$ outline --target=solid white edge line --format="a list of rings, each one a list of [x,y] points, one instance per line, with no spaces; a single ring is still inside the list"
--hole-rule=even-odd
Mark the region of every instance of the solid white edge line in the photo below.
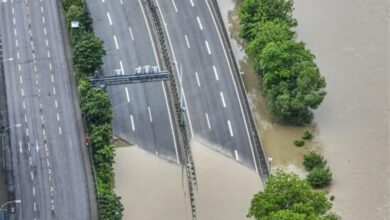
[[[184,92],[183,93],[184,103],[187,108],[186,107],[187,116],[189,123],[190,130],[191,136],[192,139],[194,136],[191,119],[189,110]],[[174,61],[177,64],[176,56],[175,55],[171,41],[169,33],[166,25],[164,27],[166,31],[168,40],[172,53]],[[159,7],[157,7],[159,11],[164,24],[166,24],[166,23],[160,7],[159,2],[160,1],[156,0],[157,6]],[[175,65],[177,73],[181,72],[179,70],[179,69],[178,65]],[[182,83],[180,82],[179,82],[180,84]]]
[[[176,156],[177,158],[177,164],[179,164],[180,163],[177,146],[174,129],[173,128],[173,123],[172,121],[170,109],[168,105],[168,101],[165,89],[165,86],[163,82],[161,82],[163,89],[165,99],[168,112],[169,119],[171,128],[171,131],[174,143]],[[140,6],[143,13],[144,19],[147,26],[148,31],[151,42],[153,47],[153,51],[155,56],[156,63],[159,65],[156,49],[154,44],[150,29],[149,24],[148,24],[145,12],[142,6],[142,4],[140,0],[138,0]],[[162,16],[161,12],[160,7],[157,0],[158,7],[161,15]],[[162,17],[164,24],[166,24],[163,18]]]
[[[236,83],[234,80],[233,74],[230,63],[227,56],[227,53],[223,44],[221,35],[217,25],[213,14],[209,5],[208,0],[205,0],[206,4],[207,4],[208,8],[213,20],[213,22],[217,31],[222,48],[224,52],[225,58],[227,62],[230,72],[231,77],[234,85],[237,97],[239,102],[242,115],[246,129],[247,134],[251,148],[255,169],[257,173],[258,171],[258,169],[255,157],[255,155],[253,147],[251,138],[250,138],[248,126],[246,120],[244,116],[243,109],[240,98],[239,99],[238,90],[236,84]]]

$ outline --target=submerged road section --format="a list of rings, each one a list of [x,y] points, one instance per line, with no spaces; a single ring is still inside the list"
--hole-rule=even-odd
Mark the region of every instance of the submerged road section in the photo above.
[[[243,85],[230,50],[229,44],[225,37],[226,33],[222,23],[216,1],[210,0],[172,0],[168,1],[158,0],[153,0],[161,17],[173,61],[176,65],[176,70],[179,75],[180,84],[183,89],[183,99],[186,109],[186,115],[192,138],[203,143],[220,152],[233,158],[239,162],[258,171],[265,178],[268,174],[268,168],[255,127]]]
[[[140,147],[152,153],[176,163],[180,163],[179,150],[178,142],[172,114],[174,114],[170,105],[169,96],[165,82],[151,82],[153,83],[123,85],[107,87],[114,113],[113,124],[114,135]],[[93,19],[95,34],[103,40],[106,54],[102,68],[104,75],[135,74],[135,67],[148,65],[155,66],[159,66],[159,60],[155,45],[145,11],[140,0],[134,0],[130,1],[86,0],[88,8]]]
[[[10,136],[9,141],[12,155],[15,199],[21,199],[21,204],[17,204],[16,214],[18,219],[29,219],[33,220],[44,219],[90,219],[89,197],[79,135],[75,120],[76,116],[71,93],[69,73],[67,68],[60,22],[57,5],[59,1],[41,0],[1,0],[0,5],[0,28],[2,44],[4,73],[5,77],[9,117],[9,127],[2,130],[9,130]]]

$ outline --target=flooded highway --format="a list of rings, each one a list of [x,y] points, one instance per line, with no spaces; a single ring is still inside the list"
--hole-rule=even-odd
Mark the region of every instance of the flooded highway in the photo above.
[[[333,173],[333,183],[329,190],[329,195],[335,195],[333,210],[347,220],[390,219],[390,158],[390,148],[389,105],[390,99],[389,58],[389,5],[385,0],[343,0],[295,0],[295,9],[294,16],[298,19],[297,38],[305,42],[317,57],[316,61],[327,82],[327,95],[319,109],[315,111],[314,123],[306,127],[287,126],[274,123],[267,113],[265,103],[260,92],[260,81],[252,71],[250,61],[246,58],[238,37],[238,20],[235,12],[237,0],[218,0],[230,34],[232,46],[238,60],[266,153],[273,157],[272,169],[280,167],[297,173],[303,176],[302,157],[307,150],[314,148],[324,154]],[[181,167],[167,162],[136,147],[118,148],[116,159],[115,170],[116,189],[125,206],[124,219],[161,219],[180,220],[191,219],[185,183],[183,179]],[[252,195],[262,188],[256,173],[228,158],[194,141],[192,145],[197,171],[199,186],[197,201],[199,219],[213,219],[236,220],[245,219]],[[315,139],[301,148],[296,147],[291,143],[301,136],[306,129],[315,132]]]
[[[125,208],[124,213],[124,219],[131,219],[154,220],[158,219],[181,220],[191,220],[191,215],[186,182],[181,167],[171,163],[152,154],[148,153],[137,147],[121,147],[117,149],[114,168],[115,170],[115,190],[122,198],[122,202]],[[255,171],[251,170],[227,157],[222,155],[195,141],[196,142],[192,142],[193,154],[195,162],[199,190],[196,194],[196,198],[197,216],[199,220],[204,219],[245,220],[252,196],[262,188],[261,182]]]

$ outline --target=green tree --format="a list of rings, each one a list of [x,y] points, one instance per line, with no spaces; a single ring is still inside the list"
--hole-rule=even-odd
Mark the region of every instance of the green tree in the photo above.
[[[281,210],[279,211],[278,211],[270,213],[271,214],[263,219],[266,220],[305,220],[307,219],[305,215],[303,214],[297,213],[293,211],[289,210]]]
[[[95,126],[105,124],[110,124],[112,119],[112,115],[111,106],[109,98],[107,94],[104,90],[97,88],[91,88],[86,95],[81,98],[81,110],[85,113],[86,119],[89,126],[90,131],[94,124]]]
[[[329,168],[321,167],[315,167],[308,173],[307,178],[307,180],[312,187],[315,188],[322,188],[327,186],[330,185],[330,184],[332,180],[332,174]]]
[[[260,70],[260,62],[261,54],[262,50],[266,47],[268,43],[275,42],[280,42],[292,39],[294,32],[290,31],[290,27],[284,23],[279,21],[267,21],[261,23],[257,26],[255,36],[252,40],[247,42],[245,46],[246,50],[251,57],[255,59],[255,69],[258,73]]]
[[[260,64],[263,74],[263,88],[267,101],[268,106],[273,116],[278,120],[297,125],[303,125],[309,123],[312,118],[312,114],[311,110],[317,108],[323,100],[325,93],[324,89],[326,84],[324,78],[320,75],[319,70],[314,62],[314,56],[310,51],[306,50],[303,43],[299,43],[292,41],[282,41],[284,42],[270,43],[262,50]]]
[[[67,11],[68,11],[71,6],[76,6],[83,7],[83,0],[63,0],[64,10]]]
[[[92,128],[90,132],[89,133],[89,137],[91,141],[93,153],[101,149],[106,145],[109,145],[111,141],[113,133],[112,132],[112,128],[111,124],[105,123],[105,124],[94,126],[92,126]]]
[[[122,212],[124,210],[123,206],[120,201],[121,198],[115,195],[114,193],[105,192],[99,195],[99,199],[98,203],[99,207],[99,219],[102,220],[121,220],[123,216]]]
[[[240,36],[246,40],[250,41],[254,38],[256,34],[255,30],[259,23],[266,21],[271,21],[278,20],[282,22],[291,27],[296,26],[297,22],[292,16],[293,8],[293,0],[245,0],[242,4],[239,10],[240,26]]]
[[[321,168],[325,166],[326,165],[326,161],[323,156],[313,151],[311,151],[304,155],[304,159],[303,163],[306,169],[307,170],[309,171],[316,167],[320,167]]]
[[[79,42],[77,42],[74,48],[74,56],[73,58],[74,64],[80,72],[89,75],[93,74],[95,70],[97,70],[103,63],[103,58],[105,54],[105,50],[104,49],[102,40],[87,33]]]
[[[327,215],[331,207],[331,203],[327,199],[322,192],[314,192],[305,180],[301,180],[296,174],[286,173],[278,170],[274,175],[270,176],[266,184],[264,191],[255,194],[251,202],[248,217],[254,217],[258,220],[264,220],[289,219],[288,216],[295,220],[305,219],[319,219]]]
[[[77,31],[93,31],[91,30],[92,24],[92,20],[85,9],[81,6],[73,5],[71,6],[70,6],[66,14],[66,16],[68,23],[69,27],[67,28],[70,28],[70,22],[75,21],[79,21],[79,27]]]

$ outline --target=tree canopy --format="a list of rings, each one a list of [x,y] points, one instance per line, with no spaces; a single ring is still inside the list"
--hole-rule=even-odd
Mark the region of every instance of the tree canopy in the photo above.
[[[274,175],[270,176],[266,184],[264,191],[255,194],[251,202],[248,217],[254,217],[258,220],[318,220],[327,219],[328,213],[331,207],[331,203],[326,198],[323,193],[313,191],[307,182],[301,179],[296,174],[286,173],[278,170]]]
[[[122,212],[124,210],[123,206],[120,201],[120,197],[116,196],[114,193],[104,192],[99,196],[99,216],[101,220],[121,220],[123,216]]]
[[[290,27],[296,26],[297,22],[292,16],[293,8],[293,0],[245,0],[242,4],[239,11],[240,25],[241,25],[240,34],[241,37],[249,41],[253,39],[256,34],[257,29],[256,28],[262,22],[279,20],[279,21],[283,22]]]
[[[267,104],[269,110],[276,120],[290,124],[301,125],[309,123],[312,118],[312,110],[317,108],[322,101],[325,95],[325,80],[321,75],[317,66],[314,61],[314,56],[305,46],[302,42],[296,42],[293,38],[295,33],[290,29],[298,24],[292,16],[293,8],[293,0],[244,0],[239,10],[240,26],[240,36],[246,40],[245,45],[245,49],[249,56],[254,62],[254,69],[262,78],[262,82]]]
[[[90,34],[86,34],[74,47],[74,56],[73,58],[74,64],[80,72],[85,74],[90,75],[96,70],[103,64],[103,58],[105,54],[105,51],[103,47],[103,41],[100,39]]]
[[[255,69],[258,73],[261,69],[260,64],[261,52],[269,43],[274,42],[280,42],[284,41],[289,40],[293,37],[293,33],[285,23],[278,21],[267,21],[259,24],[255,34],[256,34],[252,41],[248,41],[246,45],[246,50],[249,55],[255,60]]]
[[[326,84],[324,79],[320,74],[319,70],[313,60],[314,56],[311,52],[304,48],[304,44],[300,42],[290,41],[282,41],[284,42],[269,43],[263,50],[260,56],[260,64],[262,71],[263,78],[262,83],[268,106],[274,117],[278,120],[298,125],[303,125],[310,122],[312,118],[312,114],[311,110],[317,108],[323,100],[325,93],[324,89]]]
[[[106,92],[104,90],[97,88],[92,88],[90,89],[89,89],[86,95],[81,98],[81,106],[82,110],[85,114],[87,122],[90,125],[100,125],[104,124],[111,123],[112,118],[112,114],[110,101],[108,96]]]

